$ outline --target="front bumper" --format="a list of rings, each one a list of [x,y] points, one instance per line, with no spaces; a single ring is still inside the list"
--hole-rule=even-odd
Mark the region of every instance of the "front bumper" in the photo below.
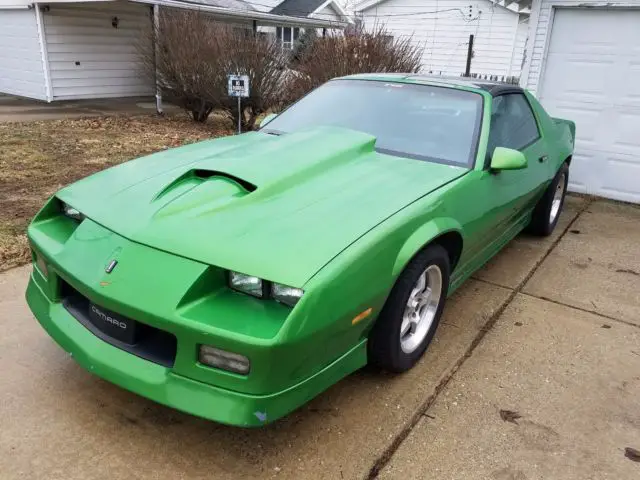
[[[26,293],[27,302],[38,321],[54,340],[76,360],[81,366],[100,377],[135,393],[165,405],[188,413],[222,423],[240,426],[262,426],[284,416],[305,403],[330,386],[366,363],[366,339],[360,342],[346,353],[313,375],[286,389],[266,395],[248,394],[222,388],[178,375],[171,369],[143,359],[109,344],[94,335],[71,315],[60,302],[51,302],[33,277],[40,274],[33,272]]]

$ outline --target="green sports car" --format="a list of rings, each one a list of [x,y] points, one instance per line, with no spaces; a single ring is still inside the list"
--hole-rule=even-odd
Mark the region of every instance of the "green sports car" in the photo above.
[[[30,308],[45,330],[86,369],[113,383],[165,405],[219,422],[242,426],[261,426],[287,414],[368,362],[399,373],[412,367],[425,352],[435,333],[448,296],[524,228],[537,235],[548,235],[555,227],[563,205],[575,135],[574,122],[551,118],[530,93],[516,86],[488,82],[399,74],[370,74],[335,79],[316,89],[280,114],[263,119],[260,131],[192,144],[140,158],[90,176],[59,191],[36,216],[28,230],[34,265],[26,295]]]

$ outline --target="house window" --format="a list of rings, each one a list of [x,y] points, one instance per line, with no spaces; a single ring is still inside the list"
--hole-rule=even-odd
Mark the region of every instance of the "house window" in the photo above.
[[[293,46],[298,39],[300,32],[300,28],[296,27],[277,27],[276,32],[277,38],[281,45],[283,49],[293,49]]]

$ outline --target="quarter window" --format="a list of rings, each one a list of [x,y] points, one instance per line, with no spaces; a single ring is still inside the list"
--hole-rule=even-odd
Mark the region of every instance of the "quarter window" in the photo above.
[[[493,150],[497,147],[502,147],[520,150],[525,148],[537,140],[540,136],[535,118],[527,100],[523,94],[508,94],[499,96],[493,99],[492,107],[491,126],[489,138],[489,145],[488,154],[492,156]]]

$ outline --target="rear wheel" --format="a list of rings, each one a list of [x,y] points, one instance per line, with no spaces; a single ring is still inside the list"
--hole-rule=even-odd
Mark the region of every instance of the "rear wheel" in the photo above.
[[[567,189],[569,169],[567,163],[564,163],[539,201],[534,210],[532,218],[527,230],[534,235],[547,236],[552,233],[558,221],[564,202]]]
[[[445,303],[449,285],[450,265],[447,252],[441,245],[431,245],[421,252],[409,263],[396,282],[374,326],[369,339],[369,360],[379,367],[396,372],[402,372],[411,368],[422,356],[435,334]]]

